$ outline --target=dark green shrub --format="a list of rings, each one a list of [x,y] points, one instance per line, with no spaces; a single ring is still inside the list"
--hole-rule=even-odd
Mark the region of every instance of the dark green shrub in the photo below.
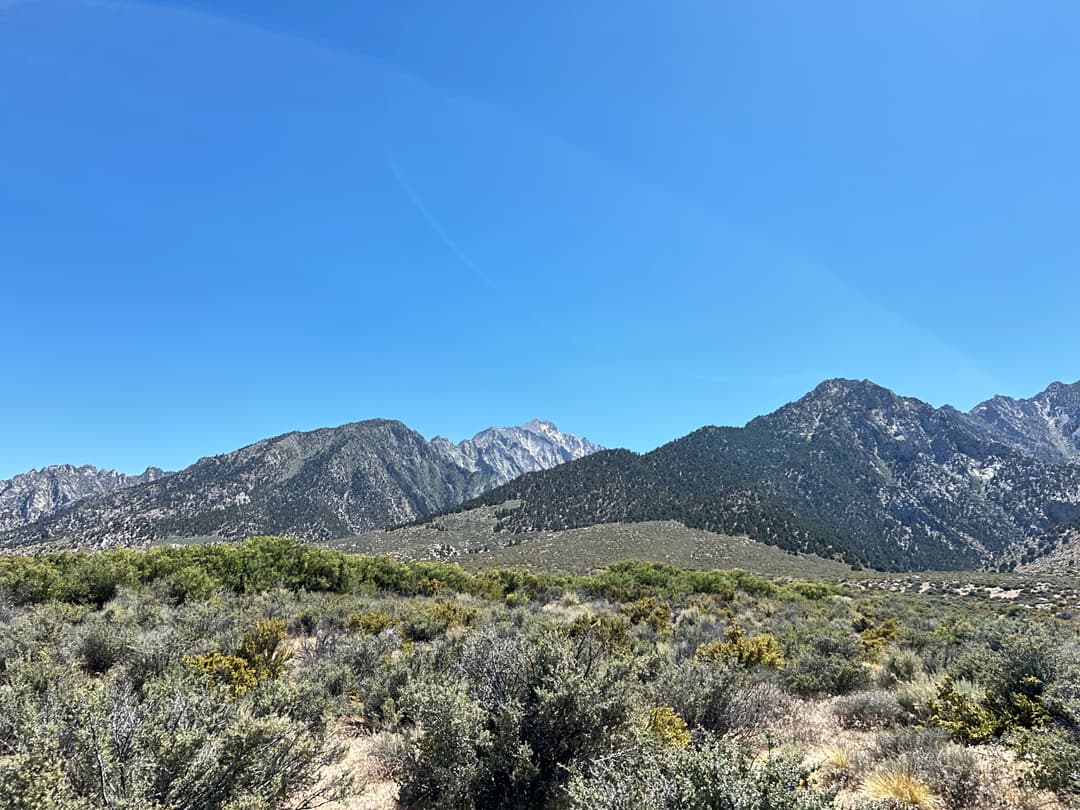
[[[171,598],[177,603],[181,603],[185,601],[205,599],[221,587],[221,583],[200,566],[196,565],[188,565],[172,574],[167,578],[166,583],[167,590]]]
[[[1060,795],[1080,800],[1080,733],[1056,728],[1052,729],[1019,729],[1009,734],[1008,743],[1030,767],[1030,779],[1037,787],[1054,791]]]
[[[553,634],[525,637],[484,630],[461,649],[459,681],[445,684],[445,675],[416,679],[403,692],[400,707],[404,719],[415,724],[416,740],[414,751],[402,764],[401,802],[407,807],[456,808],[547,807],[560,790],[570,765],[589,761],[611,750],[629,725],[630,708],[625,690],[617,688],[627,671],[604,656],[582,658],[574,654],[573,641]]]
[[[870,680],[868,670],[861,662],[862,657],[860,643],[855,637],[827,628],[813,629],[801,637],[789,663],[784,669],[784,681],[788,689],[797,695],[841,695],[867,688]]]
[[[76,653],[83,667],[89,672],[96,674],[104,673],[120,660],[131,641],[122,629],[96,618],[87,622],[78,629],[76,643]]]
[[[958,690],[951,678],[946,678],[939,686],[936,696],[930,705],[931,722],[945,730],[954,738],[968,744],[978,744],[985,743],[997,736],[1004,730],[1003,718],[983,703]]]

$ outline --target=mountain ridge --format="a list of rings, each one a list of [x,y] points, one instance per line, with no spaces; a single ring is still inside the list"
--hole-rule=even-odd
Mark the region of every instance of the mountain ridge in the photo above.
[[[530,423],[531,428],[491,428],[458,445],[428,440],[397,419],[371,419],[329,428],[289,432],[257,441],[229,453],[202,458],[175,474],[123,490],[85,498],[0,533],[0,548],[52,541],[78,546],[136,545],[173,538],[204,537],[238,539],[251,534],[281,533],[309,540],[326,539],[407,521],[477,494],[508,479],[517,469],[535,469],[595,451],[596,446],[571,434],[564,434],[551,423]],[[464,457],[484,461],[471,466],[458,463]]]
[[[1018,399],[1002,395],[995,396],[977,405],[963,416],[970,428],[984,436],[1020,449],[1027,454],[1052,463],[1080,463],[1080,381],[1069,385],[1059,381],[1050,384],[1046,389],[1030,398]]]
[[[159,479],[170,474],[156,467],[149,467],[141,474],[131,475],[112,469],[99,468],[93,465],[56,464],[32,469],[0,482],[0,532],[36,520],[68,504],[89,496],[105,493]]]
[[[882,568],[956,568],[1010,564],[1020,549],[1049,547],[1038,538],[1080,517],[1080,465],[1071,461],[1074,441],[1080,453],[1080,384],[1055,383],[1028,400],[994,397],[966,412],[897,394],[869,380],[826,379],[803,396],[739,427],[705,426],[646,453],[604,449],[537,418],[513,428],[491,427],[457,443],[438,435],[428,440],[397,419],[371,419],[334,427],[284,433],[196,463],[172,475],[110,492],[89,494],[0,533],[0,547],[38,544],[83,546],[134,545],[177,538],[236,539],[250,534],[281,533],[316,542],[421,521],[431,516],[482,505],[499,507],[493,540],[514,545],[535,531],[556,531],[612,522],[679,521],[688,527],[731,536],[743,535],[790,551]]]
[[[795,401],[738,428],[706,426],[643,455],[614,456],[612,451],[550,471],[523,476],[461,507],[519,500],[521,505],[503,515],[500,529],[514,534],[579,527],[601,522],[677,519],[690,527],[730,534],[742,533],[793,551],[809,551],[851,562],[888,568],[963,567],[987,564],[1005,555],[1010,548],[1080,515],[1080,465],[1052,463],[973,428],[960,412],[896,394],[868,380],[831,379]]]

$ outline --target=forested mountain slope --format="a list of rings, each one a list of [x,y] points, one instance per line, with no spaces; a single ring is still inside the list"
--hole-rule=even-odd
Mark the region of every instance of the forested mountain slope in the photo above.
[[[1080,467],[1043,461],[988,438],[953,409],[939,409],[865,381],[829,380],[801,399],[739,428],[706,427],[644,455],[612,450],[550,471],[525,476],[488,493],[473,503],[493,504],[518,499],[522,504],[502,516],[502,530],[513,532],[583,526],[601,522],[676,519],[692,527],[748,536],[792,550],[803,550],[886,568],[968,567],[992,561],[1020,542],[1080,515]]]

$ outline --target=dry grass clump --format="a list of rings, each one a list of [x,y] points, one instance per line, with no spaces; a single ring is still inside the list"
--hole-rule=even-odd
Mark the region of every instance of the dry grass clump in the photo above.
[[[826,746],[808,758],[808,765],[814,769],[816,781],[826,787],[839,788],[851,786],[857,778],[857,774],[862,764],[859,752],[855,747],[841,743]]]
[[[935,795],[928,785],[907,768],[893,765],[884,768],[870,775],[863,783],[862,793],[867,799],[878,802],[889,810],[944,810],[945,806],[943,801]]]
[[[844,731],[839,724],[828,700],[802,699],[789,699],[789,710],[775,722],[771,729],[779,744],[790,744],[800,747],[820,745],[827,741],[831,744],[844,737]]]

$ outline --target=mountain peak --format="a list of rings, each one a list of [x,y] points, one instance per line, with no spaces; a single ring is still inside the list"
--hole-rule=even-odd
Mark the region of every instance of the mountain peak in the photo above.
[[[90,496],[109,493],[165,477],[169,474],[156,467],[149,467],[140,475],[127,475],[116,470],[98,468],[93,465],[58,464],[30,470],[0,483],[0,531],[31,522],[64,506]]]
[[[76,545],[124,545],[171,537],[210,536],[237,538],[253,534],[278,533],[310,540],[337,537],[403,523],[476,495],[521,474],[545,469],[598,450],[584,438],[560,432],[552,423],[536,419],[522,427],[488,429],[457,445],[439,436],[429,441],[397,419],[369,419],[332,427],[286,433],[250,444],[232,452],[206,458],[171,476],[167,484],[156,482],[163,474],[154,467],[136,478],[111,471],[65,467],[0,483],[0,530],[8,544],[60,539]]]
[[[1069,384],[1054,381],[1043,391],[1029,399],[1017,399],[1001,395],[995,396],[977,405],[963,418],[968,428],[985,438],[1011,446],[1025,454],[1053,464],[1080,463],[1080,382]]]
[[[548,434],[553,433],[558,434],[560,432],[555,424],[549,421],[534,418],[519,426],[524,430],[535,433]]]

